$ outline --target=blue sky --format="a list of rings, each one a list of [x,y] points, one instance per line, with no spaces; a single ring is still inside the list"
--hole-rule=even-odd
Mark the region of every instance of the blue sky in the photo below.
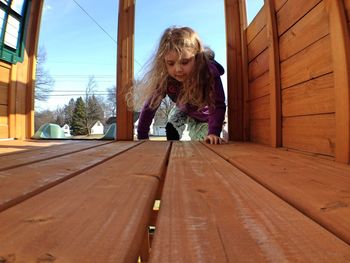
[[[62,106],[67,103],[71,97],[76,98],[84,93],[90,75],[94,75],[97,82],[97,94],[105,95],[107,89],[115,84],[116,68],[116,50],[117,28],[118,0],[101,0],[97,2],[92,0],[75,0],[98,24],[98,25],[72,0],[45,0],[39,42],[39,47],[44,47],[47,53],[47,59],[45,66],[55,80],[54,92],[48,102],[36,105],[36,110],[47,109],[55,109],[58,105]],[[226,68],[224,0],[136,0],[135,39],[135,77],[138,78],[142,73],[141,67],[151,56],[154,52],[161,34],[168,26],[189,26],[196,30],[204,43],[215,51],[217,60]],[[248,14],[249,20],[258,11],[263,3],[263,0],[248,0]],[[226,86],[226,76],[222,76],[223,82]]]

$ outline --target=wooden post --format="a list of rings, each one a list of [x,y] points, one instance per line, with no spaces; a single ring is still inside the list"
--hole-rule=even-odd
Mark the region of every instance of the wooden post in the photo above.
[[[242,65],[241,31],[241,18],[239,6],[239,0],[225,0],[226,33],[227,49],[227,81],[228,89],[227,87],[228,115],[228,124],[229,140],[243,140],[244,121],[243,120],[243,96]]]
[[[264,0],[265,7],[266,13],[267,39],[268,43],[269,63],[269,72],[270,94],[270,145],[273,147],[282,147],[282,133],[281,120],[282,116],[281,101],[280,76],[279,54],[278,41],[278,36],[276,20],[275,9],[275,5],[274,0]]]
[[[250,141],[250,126],[249,103],[249,96],[248,63],[248,54],[247,37],[246,33],[247,23],[246,0],[240,0],[239,2],[241,22],[240,21],[241,31],[241,39],[242,61],[242,78],[243,84],[242,82],[243,88],[243,141]]]
[[[118,38],[117,61],[117,86],[116,84],[117,92],[117,114],[116,125],[117,129],[116,136],[116,140],[133,140],[133,112],[128,110],[125,98],[126,93],[129,92],[132,86],[134,75],[133,69],[134,51],[134,26],[135,4],[135,0],[120,0],[119,3],[118,28]]]
[[[344,4],[342,0],[328,0],[327,5],[329,16],[330,35],[331,39],[334,79],[336,123],[336,143],[335,156],[337,161],[345,163],[349,163],[350,159],[350,82],[350,45],[348,24],[347,23]]]
[[[26,131],[25,138],[31,138],[34,134],[34,111],[35,89],[36,67],[37,62],[36,57],[38,47],[39,35],[41,19],[42,10],[44,1],[42,0],[32,1],[32,5],[30,11],[30,21],[28,27],[30,31],[29,39],[27,41],[26,47],[28,54],[28,79],[27,83],[26,106]]]

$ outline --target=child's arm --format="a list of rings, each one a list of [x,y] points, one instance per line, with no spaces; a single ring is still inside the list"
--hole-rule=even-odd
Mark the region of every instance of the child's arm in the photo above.
[[[139,118],[138,126],[137,131],[137,138],[140,140],[149,138],[149,132],[150,126],[157,110],[157,108],[155,109],[151,109],[149,106],[149,102],[147,101],[144,105],[141,111]]]
[[[211,144],[220,144],[224,142],[220,137],[220,133],[221,133],[226,111],[225,96],[222,84],[220,77],[216,77],[215,82],[214,90],[215,108],[211,110],[210,111],[208,123],[208,135],[205,141]]]

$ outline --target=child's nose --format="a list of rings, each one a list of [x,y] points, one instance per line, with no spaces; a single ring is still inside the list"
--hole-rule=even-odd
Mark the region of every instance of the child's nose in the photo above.
[[[175,69],[177,72],[182,71],[182,65],[180,63],[176,63],[175,65]]]

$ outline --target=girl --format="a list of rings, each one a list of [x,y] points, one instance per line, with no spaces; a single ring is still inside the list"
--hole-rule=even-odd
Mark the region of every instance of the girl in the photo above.
[[[141,111],[137,130],[138,134],[138,139],[148,139],[149,129],[156,112],[161,103],[162,99],[167,95],[177,105],[170,111],[168,122],[166,126],[166,134],[168,140],[179,140],[185,128],[186,123],[188,126],[189,134],[192,140],[204,140],[208,143],[213,144],[220,144],[224,142],[220,137],[226,109],[224,93],[220,77],[224,72],[223,67],[214,60],[214,53],[210,50],[204,50],[203,46],[198,36],[195,31],[188,27],[173,27],[165,30],[161,38],[158,49],[148,71],[138,85],[144,90],[142,96],[146,101]]]

